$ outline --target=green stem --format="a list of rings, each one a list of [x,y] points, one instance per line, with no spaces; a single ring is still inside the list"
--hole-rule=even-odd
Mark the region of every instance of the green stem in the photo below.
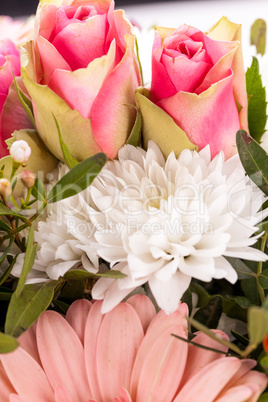
[[[256,277],[258,290],[261,302],[262,303],[264,302],[266,295],[265,297],[265,292],[263,288],[261,286],[259,282],[259,275],[263,274],[262,273],[263,267],[263,262],[261,261],[259,261],[257,265],[257,270]],[[261,245],[260,249],[263,253],[264,252],[266,244],[267,238],[267,233],[265,232],[261,239]]]

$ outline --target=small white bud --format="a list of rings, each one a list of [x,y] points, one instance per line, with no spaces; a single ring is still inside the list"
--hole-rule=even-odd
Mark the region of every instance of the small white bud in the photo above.
[[[31,154],[31,149],[26,141],[22,140],[18,140],[13,143],[10,148],[10,154],[14,162],[22,164],[28,161],[29,158]]]
[[[10,181],[7,179],[3,178],[1,179],[0,180],[0,195],[2,196],[9,197],[12,193],[12,189]]]

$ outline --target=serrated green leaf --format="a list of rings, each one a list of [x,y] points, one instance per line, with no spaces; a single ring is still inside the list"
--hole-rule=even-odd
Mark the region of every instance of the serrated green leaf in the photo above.
[[[53,299],[55,289],[59,282],[57,281],[51,281],[51,282],[32,284],[25,285],[19,297],[14,292],[11,298],[7,313],[5,327],[5,333],[17,337],[21,335],[26,330],[36,321],[43,311],[47,309]]]
[[[9,353],[13,351],[19,346],[19,341],[18,343],[17,339],[12,336],[0,332],[0,354]]]
[[[268,312],[264,309],[260,307],[256,306],[253,306],[248,309],[248,331],[250,343],[256,345],[260,344],[268,333]]]
[[[258,19],[252,24],[251,28],[250,37],[250,44],[256,46],[257,53],[263,55],[265,54],[266,42],[266,35],[267,27],[266,22],[262,19]]]
[[[268,156],[263,148],[250,136],[243,130],[239,130],[236,135],[236,139],[238,151],[241,162],[247,174],[256,185],[268,196]]]
[[[36,179],[35,182],[35,183],[32,189],[32,193],[33,197],[34,197],[38,200],[44,202],[46,199],[46,195],[45,188],[43,183],[40,179]]]
[[[107,160],[107,156],[103,153],[99,153],[82,162],[77,165],[61,178],[57,184],[53,187],[48,196],[48,203],[53,203],[67,198],[75,195],[82,191],[90,185],[94,179],[100,172]]]
[[[227,260],[232,266],[236,271],[238,275],[238,279],[240,280],[247,279],[254,276],[255,278],[255,273],[241,260],[237,258],[224,257],[227,259]]]
[[[268,289],[268,269],[265,270],[258,276],[259,280],[259,282],[262,288],[264,289]]]
[[[35,259],[37,243],[34,243],[34,231],[33,226],[31,226],[29,231],[26,249],[25,254],[24,262],[21,274],[17,285],[16,291],[16,296],[19,297],[23,289],[28,275],[32,268]]]
[[[126,277],[126,275],[119,271],[115,270],[109,270],[103,273],[91,273],[87,271],[81,270],[70,270],[65,273],[65,274],[63,278],[67,280],[67,279],[82,280],[93,278],[98,278],[102,277],[109,278],[118,279]]]
[[[67,146],[63,140],[58,122],[54,114],[52,113],[54,118],[58,133],[61,149],[63,154],[64,160],[67,166],[71,169],[80,163],[77,161],[72,155]]]
[[[248,105],[248,117],[249,131],[251,136],[259,143],[262,136],[265,131],[266,122],[267,118],[266,113],[266,92],[264,87],[262,83],[261,76],[259,73],[259,64],[257,59],[254,56],[251,64],[246,73],[246,81],[247,93],[249,98]]]
[[[27,97],[23,91],[19,88],[15,78],[15,75],[14,78],[14,83],[17,94],[18,97],[21,103],[31,122],[34,128],[36,128],[35,121],[34,117],[32,104],[31,100]]]
[[[204,325],[208,328],[217,328],[222,312],[222,298],[219,296],[213,296],[209,301],[206,306],[202,307],[195,313],[193,318],[200,323]]]
[[[141,114],[139,110],[139,109],[136,108],[137,112],[135,123],[129,136],[127,142],[127,144],[135,146],[138,146],[140,143],[141,138],[142,120]]]
[[[210,296],[204,288],[196,282],[192,281],[190,285],[190,288],[191,292],[196,293],[198,296],[198,307],[202,307],[206,305],[209,302]]]

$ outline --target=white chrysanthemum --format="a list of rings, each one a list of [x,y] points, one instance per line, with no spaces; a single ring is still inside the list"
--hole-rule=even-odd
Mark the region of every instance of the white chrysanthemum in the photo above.
[[[51,215],[45,223],[41,224],[36,239],[41,247],[38,253],[38,269],[43,269],[49,264],[46,274],[53,279],[61,275],[74,264],[87,262],[99,257],[110,263],[112,269],[119,270],[128,276],[120,279],[101,278],[94,286],[92,295],[94,299],[104,299],[103,312],[110,310],[135,288],[147,282],[159,306],[169,313],[175,310],[183,294],[187,289],[192,278],[207,281],[224,278],[233,283],[238,279],[236,272],[224,257],[235,257],[262,261],[266,259],[266,255],[251,246],[256,242],[257,237],[251,237],[257,230],[256,226],[264,217],[264,213],[257,213],[265,199],[262,193],[246,176],[237,155],[225,162],[223,154],[219,154],[211,162],[209,146],[198,153],[185,149],[177,160],[172,152],[166,162],[158,147],[151,142],[147,151],[128,145],[119,150],[119,161],[109,161],[89,188],[77,196],[57,204],[58,212]],[[55,225],[62,222],[62,226]]]
[[[35,240],[38,244],[36,259],[32,269],[27,278],[27,283],[34,283],[46,281],[51,279],[56,280],[70,269],[77,266],[81,266],[89,272],[97,273],[99,267],[96,249],[97,245],[92,236],[94,233],[95,229],[89,219],[89,215],[88,211],[89,207],[86,201],[86,197],[88,190],[78,194],[78,195],[49,206],[48,215],[44,221],[38,221],[38,229],[35,233]],[[18,257],[12,271],[13,275],[19,277],[21,273],[24,261],[25,254],[21,253]],[[53,175],[60,179],[69,169],[64,165],[60,165],[58,172],[54,171]],[[54,179],[51,184],[56,184]]]

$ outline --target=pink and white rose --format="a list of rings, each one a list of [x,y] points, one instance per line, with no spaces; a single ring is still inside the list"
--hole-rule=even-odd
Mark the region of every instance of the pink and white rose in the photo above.
[[[213,157],[222,150],[227,158],[236,152],[235,141],[236,132],[241,128],[247,129],[247,99],[244,70],[240,42],[240,26],[222,18],[207,35],[192,26],[183,25],[177,29],[161,28],[156,28],[152,57],[152,81],[149,99],[158,107],[165,111],[186,134],[189,140],[201,150],[209,143]],[[155,138],[147,127],[149,139],[153,139],[161,146],[161,138]],[[180,141],[175,135],[172,142]],[[147,113],[142,108],[142,113]],[[166,137],[163,141],[167,141]]]
[[[52,113],[57,119],[64,140],[75,158],[82,160],[98,152],[104,151],[110,158],[116,157],[119,148],[126,142],[135,120],[136,110],[130,105],[135,105],[134,92],[141,82],[139,69],[134,50],[135,38],[131,31],[132,27],[122,10],[114,11],[114,0],[97,1],[93,0],[69,1],[41,1],[37,14],[37,22],[34,41],[27,44],[23,58],[23,75],[25,84],[33,100],[34,112],[38,131],[45,144],[56,157],[62,158],[57,131]]]

